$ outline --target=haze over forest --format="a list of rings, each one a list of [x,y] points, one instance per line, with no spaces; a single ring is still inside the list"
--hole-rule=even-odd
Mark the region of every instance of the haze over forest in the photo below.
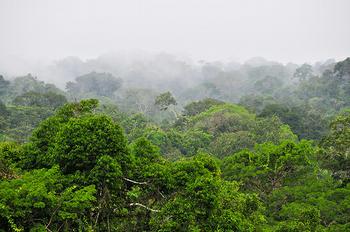
[[[185,55],[196,61],[201,60],[214,61],[218,60],[243,62],[248,59],[257,56],[284,63],[291,62],[298,63],[323,61],[330,58],[338,60],[344,59],[348,55],[350,34],[347,23],[350,19],[348,12],[350,1],[342,0],[301,0],[289,1],[267,0],[230,1],[196,0],[182,1],[168,0],[164,1],[158,0],[142,1],[138,0],[122,1],[99,1],[67,0],[48,2],[44,0],[23,1],[19,0],[2,0],[0,4],[1,51],[0,58],[2,66],[7,63],[15,68],[12,62],[30,64],[45,63],[71,56],[76,56],[82,59],[95,58],[106,53],[119,51],[142,50],[149,52],[164,52]]]
[[[11,231],[197,231],[329,232],[350,231],[350,1],[344,0],[122,0],[0,0],[0,232]]]
[[[347,24],[350,20],[348,12],[350,3],[345,0],[278,1],[274,0],[258,1],[254,0],[242,1],[211,0],[167,1],[154,0],[146,1],[135,0],[127,1],[71,1],[67,0],[48,2],[44,0],[23,1],[19,0],[3,0],[0,4],[0,26],[2,34],[0,48],[0,68],[3,74],[9,77],[24,75],[30,73],[42,80],[57,84],[63,88],[66,81],[70,81],[85,71],[101,70],[111,72],[117,76],[124,75],[126,71],[134,69],[131,63],[142,63],[147,66],[154,61],[159,54],[171,54],[175,59],[197,68],[198,64],[218,62],[225,64],[244,63],[254,57],[259,57],[284,64],[293,63],[297,64],[323,62],[332,59],[339,61],[345,59],[350,49],[350,30]],[[162,79],[167,79],[169,75],[164,75]]]

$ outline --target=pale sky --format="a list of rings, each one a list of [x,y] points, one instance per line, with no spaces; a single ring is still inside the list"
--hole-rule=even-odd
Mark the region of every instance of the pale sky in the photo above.
[[[166,52],[178,54],[185,54],[194,59],[217,60],[233,59],[241,62],[252,57],[259,56],[282,62],[311,62],[333,58],[340,60],[350,55],[350,0],[123,0],[0,0],[0,60],[5,60],[8,56],[36,60],[47,60],[63,58],[67,56],[77,56],[83,58],[95,57],[104,53],[122,50],[141,50],[153,52]]]

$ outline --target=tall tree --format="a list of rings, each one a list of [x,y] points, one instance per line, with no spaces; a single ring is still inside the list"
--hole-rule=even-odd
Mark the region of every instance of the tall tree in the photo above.
[[[160,107],[160,110],[165,111],[169,109],[170,110],[174,113],[175,118],[178,118],[178,114],[175,109],[174,106],[178,105],[177,104],[176,100],[170,92],[166,92],[157,96],[155,100],[155,105]],[[173,106],[173,108],[169,108],[172,106]]]
[[[5,80],[3,76],[1,74],[0,77],[0,96],[4,95],[6,92],[10,83],[9,81]]]

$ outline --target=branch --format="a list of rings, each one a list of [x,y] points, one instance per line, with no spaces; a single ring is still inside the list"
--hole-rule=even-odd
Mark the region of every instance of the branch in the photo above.
[[[175,111],[175,106],[174,104],[172,109],[170,109],[173,113],[176,119],[180,118],[179,117],[179,116],[176,110]]]
[[[144,208],[153,212],[161,212],[158,210],[152,209],[142,204],[138,203],[130,203],[130,206],[139,206]]]
[[[50,225],[52,221],[54,216],[58,210],[61,206],[61,202],[59,205],[59,207],[58,205],[52,214],[47,225],[45,226],[46,230],[51,231],[49,228]]]
[[[146,185],[149,183],[147,182],[140,182],[129,179],[124,177],[123,179],[127,181],[135,184]]]
[[[159,189],[158,188],[158,192],[164,199],[165,197]]]

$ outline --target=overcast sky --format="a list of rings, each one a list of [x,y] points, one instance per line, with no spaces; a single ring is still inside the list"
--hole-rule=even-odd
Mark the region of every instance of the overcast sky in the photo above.
[[[56,59],[68,56],[78,56],[82,58],[89,58],[113,51],[138,49],[147,51],[166,52],[188,55],[194,59],[219,60],[233,59],[240,61],[256,56],[261,56],[271,60],[286,62],[290,61],[300,63],[305,61],[312,62],[329,58],[342,59],[350,55],[350,0],[123,0],[95,0],[0,0],[0,59],[4,60],[8,57],[18,57],[35,60],[42,59]]]

